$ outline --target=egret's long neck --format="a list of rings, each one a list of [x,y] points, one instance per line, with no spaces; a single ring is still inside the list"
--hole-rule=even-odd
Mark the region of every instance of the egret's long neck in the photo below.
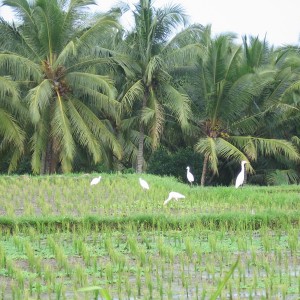
[[[243,173],[245,169],[245,165],[243,163],[242,166],[241,170]]]

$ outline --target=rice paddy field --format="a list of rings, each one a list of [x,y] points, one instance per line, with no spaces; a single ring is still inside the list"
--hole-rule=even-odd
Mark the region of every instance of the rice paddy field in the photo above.
[[[174,178],[145,175],[141,176],[151,185],[149,190],[141,189],[137,174],[103,174],[99,184],[91,186],[90,181],[99,174],[82,174],[63,176],[0,176],[0,299],[199,299],[300,299],[300,189],[297,185],[269,187],[248,186],[238,189],[231,187],[207,187],[191,186],[178,182]],[[170,201],[166,206],[162,205],[171,190],[185,195],[185,199]]]

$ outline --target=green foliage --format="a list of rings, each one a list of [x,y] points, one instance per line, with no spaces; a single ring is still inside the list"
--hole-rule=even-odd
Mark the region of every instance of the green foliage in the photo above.
[[[88,15],[85,8],[94,1],[17,0],[13,1],[7,0],[2,3],[11,7],[18,14],[18,23],[12,24],[0,19],[0,157],[1,172],[28,172],[28,167],[21,164],[31,155],[31,172],[36,173],[110,171],[135,166],[138,173],[149,169],[153,174],[171,175],[185,182],[184,165],[190,165],[198,183],[200,175],[209,184],[228,184],[232,179],[223,181],[224,177],[232,176],[232,160],[235,165],[242,160],[248,160],[247,171],[256,177],[252,182],[260,184],[293,183],[298,181],[299,144],[297,140],[299,124],[299,49],[292,47],[273,48],[267,42],[256,37],[243,37],[242,44],[237,44],[233,33],[224,33],[213,38],[210,25],[189,24],[183,8],[175,3],[158,9],[154,6],[152,1],[140,0],[133,8],[134,25],[129,32],[118,23],[120,15],[131,8],[125,3],[104,14]],[[194,147],[201,158],[185,160],[183,156],[191,157],[177,147]],[[169,162],[155,163],[157,153],[151,153],[163,145],[169,151],[162,158]],[[264,157],[264,170],[255,175],[257,160]],[[206,162],[202,171],[203,155]],[[280,176],[287,170],[286,176]]]
[[[7,35],[0,34],[1,49],[0,58],[0,70],[7,73],[17,79],[22,84],[31,125],[29,132],[31,136],[30,140],[32,171],[36,173],[52,173],[58,171],[58,165],[63,172],[71,172],[78,145],[84,148],[95,163],[104,162],[108,157],[106,151],[120,159],[122,150],[105,118],[117,119],[115,93],[112,79],[108,76],[109,72],[106,66],[117,62],[106,58],[106,54],[94,51],[95,47],[108,41],[102,37],[104,32],[111,38],[117,34],[118,23],[116,21],[116,15],[109,15],[92,20],[87,17],[84,11],[91,2],[87,1],[72,2],[50,1],[40,0],[30,4],[26,1],[6,1],[5,4],[12,7],[18,15],[19,19],[18,26],[13,26],[3,20],[0,23],[1,28]],[[9,128],[14,129],[15,135],[14,140],[20,144],[19,152],[23,150],[20,140],[22,133],[18,128],[13,126],[12,119]],[[104,65],[105,75],[99,74],[95,68],[99,65]],[[12,160],[14,169],[19,154],[15,153]],[[11,137],[6,129],[6,138]],[[1,88],[0,95],[4,95]],[[19,137],[15,136],[19,132]]]
[[[176,27],[185,24],[187,20],[181,5],[167,5],[159,9],[154,7],[152,1],[144,0],[140,0],[136,6],[133,12],[135,26],[131,32],[128,32],[126,37],[121,45],[132,62],[133,65],[137,64],[137,68],[133,70],[135,75],[125,78],[126,84],[122,86],[121,97],[122,112],[122,119],[135,118],[137,122],[131,125],[129,129],[132,133],[123,132],[123,136],[127,138],[127,143],[131,149],[130,155],[136,166],[137,172],[142,172],[144,163],[144,139],[146,144],[151,145],[152,149],[156,149],[160,145],[160,141],[167,120],[178,123],[181,128],[186,128],[188,124],[188,120],[191,115],[190,104],[190,100],[185,90],[178,87],[175,83],[171,73],[174,68],[174,57],[184,57],[186,52],[179,52],[175,42],[171,44],[167,43],[171,34]],[[187,35],[193,31],[191,27],[186,34]],[[169,58],[173,56],[173,60]]]
[[[21,127],[21,122],[26,123],[26,119],[27,115],[24,107],[20,100],[18,85],[10,77],[4,76],[0,76],[0,120],[1,118],[0,127],[0,151],[1,155],[5,157],[8,164],[7,171],[10,172],[15,171],[20,159],[24,153],[24,148],[26,133]]]
[[[171,153],[164,148],[160,148],[154,152],[151,156],[149,160],[147,171],[148,173],[163,176],[173,176],[183,182],[188,182],[186,176],[186,167],[190,166],[192,172],[195,178],[195,184],[200,180],[202,165],[202,156],[196,153],[190,148],[184,148],[180,149],[175,152]]]
[[[268,184],[273,185],[280,185],[297,184],[299,181],[299,177],[295,170],[276,170],[272,172],[271,172],[268,174],[266,179]]]

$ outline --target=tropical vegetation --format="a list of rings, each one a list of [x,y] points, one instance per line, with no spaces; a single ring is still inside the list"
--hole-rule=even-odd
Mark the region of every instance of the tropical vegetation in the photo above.
[[[257,37],[245,36],[242,43],[236,43],[236,35],[225,33],[213,37],[210,25],[190,24],[182,6],[178,4],[171,4],[158,9],[151,0],[139,0],[132,9],[124,3],[105,13],[92,13],[90,7],[96,3],[90,0],[4,0],[2,4],[12,8],[17,19],[12,23],[0,19],[0,165],[2,173],[22,173],[43,174],[98,171],[147,172],[163,175],[176,175],[183,180],[180,152],[190,158],[190,166],[196,176],[197,183],[203,185],[230,185],[240,167],[240,160],[247,160],[248,183],[263,184],[298,183],[300,177],[299,162],[299,147],[300,57],[299,48],[295,46],[276,47]],[[133,28],[124,28],[119,18],[126,12],[133,14]],[[167,160],[172,168],[163,168]]]
[[[157,9],[152,0],[136,0],[134,7],[122,2],[106,12],[93,13],[94,0],[2,0],[2,4],[11,8],[16,15],[13,23],[0,18],[0,294],[3,299],[196,299],[233,299],[238,298],[261,299],[295,299],[300,295],[299,256],[300,204],[299,200],[300,158],[299,118],[300,88],[300,54],[297,46],[276,47],[257,37],[247,36],[239,44],[234,34],[212,35],[212,25],[190,24],[182,6],[174,3]],[[246,185],[237,189],[233,185],[242,160],[247,161]],[[123,13],[132,15],[132,28],[126,28],[122,22]],[[196,181],[187,185],[186,173],[188,165]],[[184,198],[167,201],[172,191],[182,194]],[[150,189],[141,189],[141,178],[148,183]]]

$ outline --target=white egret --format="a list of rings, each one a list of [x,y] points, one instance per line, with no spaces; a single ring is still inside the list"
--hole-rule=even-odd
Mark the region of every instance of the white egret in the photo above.
[[[174,199],[174,200],[178,201],[178,199],[186,198],[185,197],[185,196],[177,192],[172,191],[171,193],[170,191],[168,198],[164,201],[164,205],[166,205],[170,200]]]
[[[98,184],[100,182],[101,178],[101,176],[98,177],[94,178],[93,178],[90,184],[91,186],[94,185]]]
[[[190,168],[188,165],[186,169],[187,169],[187,178],[191,185],[194,181],[194,177],[192,173],[190,172]]]
[[[241,171],[238,175],[236,179],[235,187],[237,188],[243,184],[245,176],[245,164],[249,162],[245,161],[242,161],[241,164]]]
[[[149,190],[149,185],[148,184],[144,179],[140,178],[139,177],[139,182],[141,186],[145,191],[146,189]]]

